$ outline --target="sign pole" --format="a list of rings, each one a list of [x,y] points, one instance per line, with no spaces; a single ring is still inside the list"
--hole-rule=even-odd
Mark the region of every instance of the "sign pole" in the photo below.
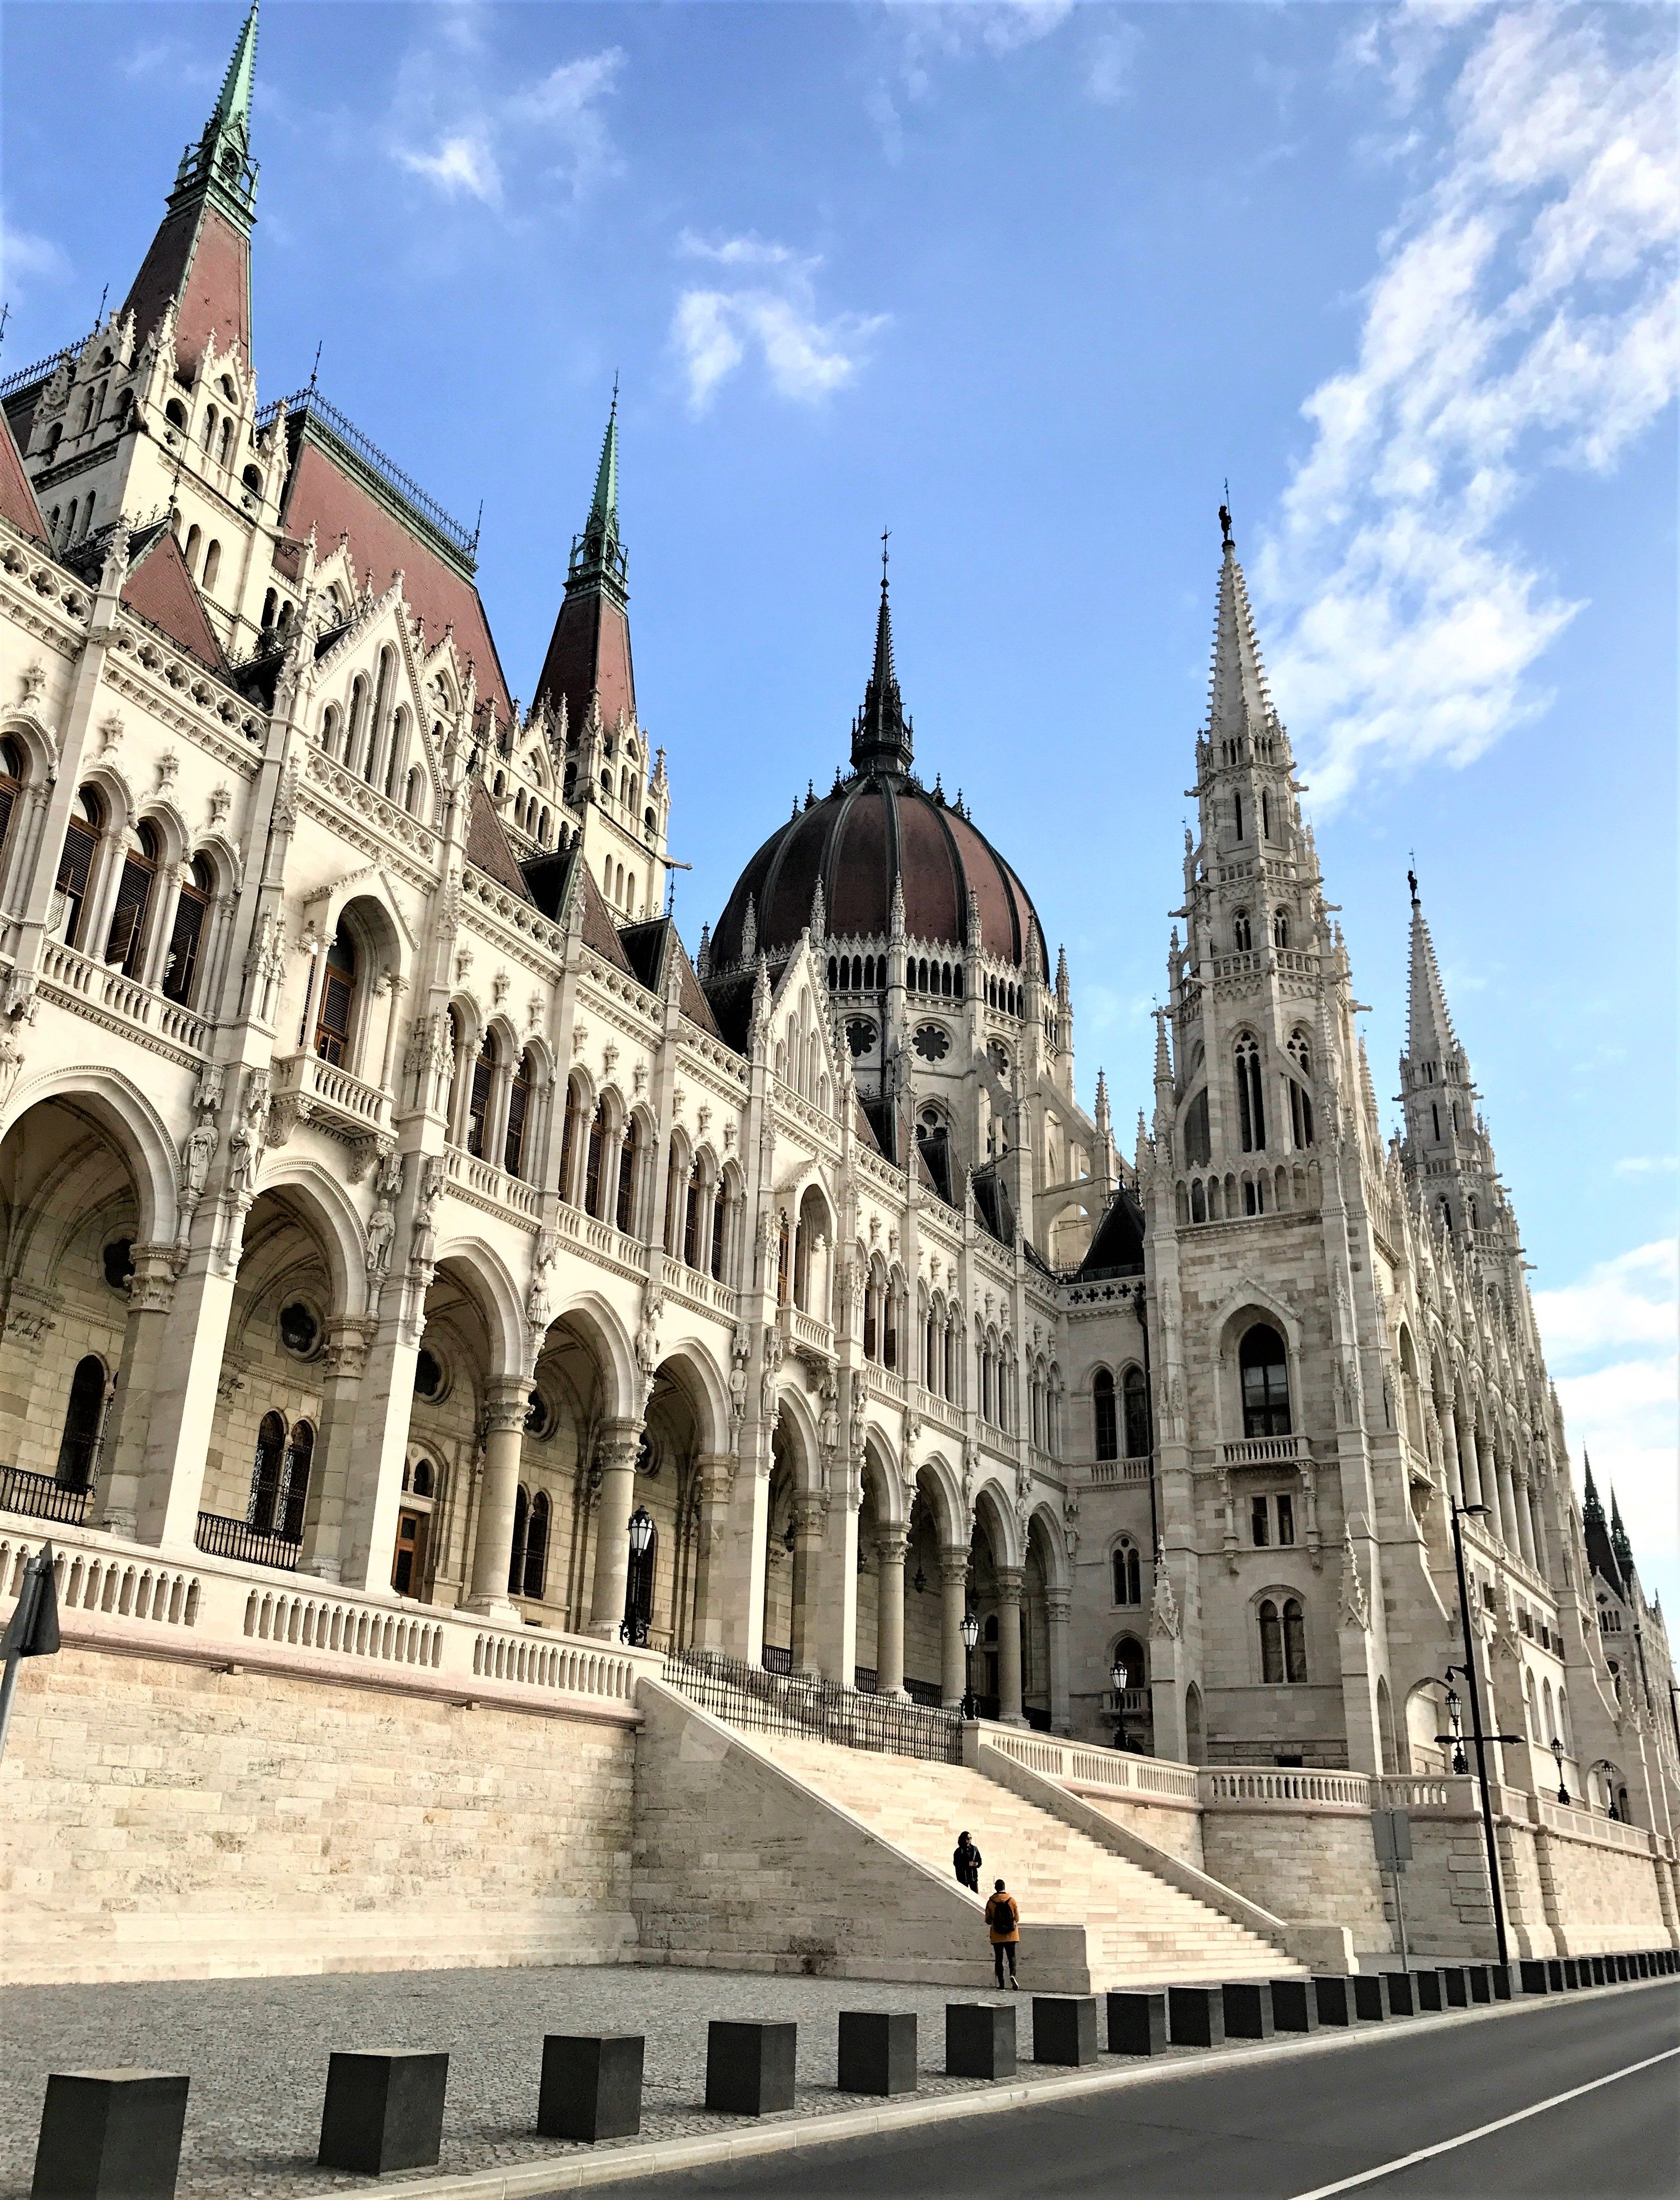
[[[23,1658],[56,1653],[61,1644],[51,1545],[44,1542],[26,1564],[19,1600],[0,1643],[4,1665],[0,1675],[0,1761],[3,1755],[20,1662]]]

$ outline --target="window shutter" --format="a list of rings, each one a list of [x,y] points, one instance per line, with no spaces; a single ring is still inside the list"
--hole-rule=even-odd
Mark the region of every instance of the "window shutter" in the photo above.
[[[108,963],[120,963],[125,975],[132,975],[139,954],[146,913],[155,874],[150,865],[131,857],[124,863],[104,957]]]
[[[198,956],[207,905],[199,896],[183,889],[176,907],[161,989],[166,998],[183,1004],[190,998]]]

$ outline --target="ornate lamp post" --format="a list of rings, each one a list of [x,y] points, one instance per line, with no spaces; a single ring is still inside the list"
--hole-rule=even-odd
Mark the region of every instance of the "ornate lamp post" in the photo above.
[[[632,1566],[626,1612],[621,1628],[621,1639],[633,1647],[645,1647],[648,1640],[648,1623],[641,1610],[639,1597],[636,1596],[641,1565],[653,1542],[654,1524],[645,1507],[638,1505],[628,1523],[627,1536]]]
[[[962,1717],[972,1720],[977,1715],[974,1695],[971,1685],[971,1655],[979,1636],[979,1622],[977,1615],[971,1610],[965,1612],[960,1623],[960,1634],[965,1653],[965,1692],[962,1705]]]
[[[1482,1722],[1462,1536],[1463,1518],[1488,1512],[1486,1505],[1467,1506],[1450,1505],[1457,1587],[1465,1662],[1461,1668],[1448,1668],[1449,1684],[1455,1670],[1461,1671],[1467,1682],[1471,1715],[1471,1742],[1476,1752],[1478,1783],[1499,1963],[1506,1965],[1509,1959],[1501,1874],[1488,1777],[1486,1752],[1490,1742],[1514,1744],[1523,1737],[1485,1734]],[[1449,1685],[1447,1707],[1455,1738],[1455,1771],[1466,1770],[1461,1737],[1458,1738],[1455,1693]]]
[[[1563,1766],[1564,1749],[1560,1739],[1555,1736],[1549,1746],[1556,1763],[1560,1781],[1557,1799],[1560,1804],[1567,1805],[1572,1801],[1564,1777]]]
[[[1123,1716],[1123,1696],[1129,1684],[1129,1676],[1126,1668],[1117,1653],[1111,1670],[1111,1682],[1117,1701],[1115,1737],[1115,1747],[1123,1749],[1127,1747]]]

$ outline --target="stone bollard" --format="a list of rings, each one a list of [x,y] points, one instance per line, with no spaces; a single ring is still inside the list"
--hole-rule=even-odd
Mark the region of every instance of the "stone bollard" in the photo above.
[[[1355,1974],[1351,1978],[1356,2015],[1361,2021],[1372,2022],[1385,2019],[1390,2011],[1381,1978],[1374,1975]]]
[[[1224,2045],[1225,2034],[1223,1993],[1220,1987],[1174,1986],[1168,1988],[1170,2039],[1173,2045],[1214,2048]]]
[[[842,2012],[838,2019],[838,2091],[888,2097],[914,2092],[918,2089],[917,2018],[914,2012]]]
[[[1333,1974],[1314,1976],[1310,1982],[1315,1992],[1319,2022],[1325,2026],[1350,2027],[1358,2021],[1351,1975]]]
[[[1420,2014],[1439,2013],[1444,2009],[1445,2002],[1442,1980],[1438,1969],[1428,1969],[1413,1972],[1415,2010]]]
[[[1223,2027],[1228,2039],[1268,2039],[1275,2035],[1275,2025],[1271,1990],[1267,1981],[1226,1982],[1222,1988]]]
[[[645,2048],[643,2035],[611,2034],[604,2035],[547,2035],[544,2040],[537,2126],[540,2135],[588,2142],[636,2136],[640,2127]]]
[[[1468,1985],[1465,1967],[1459,1965],[1444,1965],[1440,1967],[1440,1974],[1448,2005],[1453,2008],[1468,2007]],[[1560,1989],[1560,1980],[1557,1982]]]
[[[439,2163],[449,2059],[447,2053],[391,2051],[334,2051],[330,2057],[318,2159],[320,2167],[374,2174]]]
[[[132,2068],[50,2074],[38,2133],[31,2200],[174,2200],[190,2077]]]
[[[1098,2054],[1097,2004],[1094,1996],[1034,1996],[1032,1999],[1033,2059],[1037,2063],[1077,2066],[1095,2062]]]
[[[740,2022],[713,2020],[709,2026],[705,2104],[708,2109],[738,2115],[758,2115],[791,2109],[794,2103],[797,2025],[791,2022]]]
[[[1547,1963],[1543,1959],[1521,1959],[1520,1963],[1520,1984],[1524,1994],[1545,1994],[1549,1989]]]
[[[1491,2003],[1492,1992],[1489,1965],[1479,1963],[1472,1963],[1465,1967],[1467,1988],[1472,2004],[1483,2004]]]
[[[946,2005],[946,2075],[995,2080],[1013,2077],[1017,2071],[1016,2005],[953,2004]]]
[[[1380,1975],[1386,1997],[1389,2013],[1393,2016],[1404,2016],[1418,2014],[1415,1981],[1411,1974],[1405,1972],[1391,1972]]]
[[[1308,2033],[1317,2028],[1320,2019],[1314,1981],[1308,1977],[1270,1981],[1275,2027],[1279,2031]]]
[[[1107,2052],[1146,2057],[1162,2053],[1168,2045],[1167,1998],[1164,1992],[1112,1992],[1106,1994]]]

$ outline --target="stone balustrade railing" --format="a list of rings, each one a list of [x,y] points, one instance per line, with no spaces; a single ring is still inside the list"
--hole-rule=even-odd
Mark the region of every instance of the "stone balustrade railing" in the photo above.
[[[1060,1740],[1037,1731],[982,1722],[983,1740],[1028,1770],[1073,1788],[1132,1796],[1140,1800],[1194,1804],[1198,1799],[1198,1774],[1195,1766]]]
[[[157,992],[62,943],[50,940],[43,946],[39,980],[48,997],[73,1009],[90,1008],[114,1027],[131,1027],[136,1035],[155,1033],[186,1055],[199,1056],[206,1047],[207,1027],[203,1020]]]
[[[63,1638],[67,1645],[147,1653],[223,1668],[250,1666],[312,1681],[338,1679],[469,1701],[628,1721],[634,1717],[638,1676],[661,1668],[659,1654],[545,1630],[499,1625],[482,1618],[292,1576],[280,1581],[265,1569],[192,1553],[190,1559],[89,1530],[55,1525],[44,1531],[53,1546]],[[20,1589],[24,1565],[44,1538],[40,1523],[0,1516],[0,1621],[7,1615]]]

